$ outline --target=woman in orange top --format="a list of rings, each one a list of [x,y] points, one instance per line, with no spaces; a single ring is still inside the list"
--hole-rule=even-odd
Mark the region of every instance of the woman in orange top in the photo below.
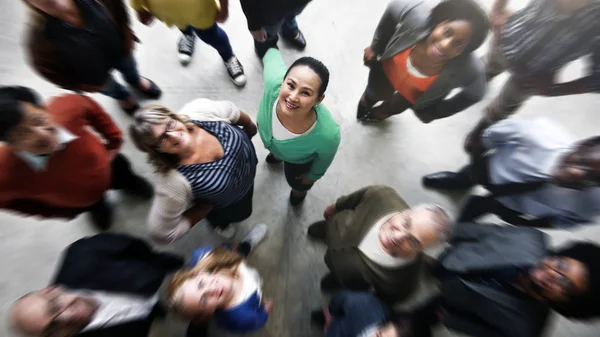
[[[414,110],[418,118],[425,123],[454,114],[467,108],[481,99],[485,92],[485,77],[483,63],[471,53],[483,43],[487,35],[488,23],[485,13],[474,0],[445,0],[432,9],[423,0],[393,0],[388,6],[377,28],[371,45],[365,49],[364,58],[365,65],[371,68],[367,87],[358,105],[357,118],[361,120],[382,120],[410,108]],[[460,93],[450,98],[446,97],[453,89],[463,89]],[[376,102],[384,101],[380,106],[373,108]]]

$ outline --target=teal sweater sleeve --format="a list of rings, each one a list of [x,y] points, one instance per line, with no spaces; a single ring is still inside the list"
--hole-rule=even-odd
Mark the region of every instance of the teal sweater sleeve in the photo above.
[[[273,88],[279,88],[279,87],[283,81],[287,68],[285,62],[281,53],[278,49],[272,48],[267,51],[267,52],[263,58],[263,80],[265,91],[271,90]]]
[[[328,135],[327,139],[324,139],[321,147],[316,151],[316,157],[310,170],[307,174],[307,178],[313,180],[317,180],[321,178],[325,173],[332,162],[339,146],[341,137],[339,128],[336,124],[335,126],[337,129],[334,134]]]

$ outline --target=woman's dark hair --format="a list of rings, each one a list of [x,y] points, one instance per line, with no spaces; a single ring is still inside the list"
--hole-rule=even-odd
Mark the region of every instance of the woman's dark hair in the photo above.
[[[294,62],[288,69],[284,77],[286,79],[289,73],[294,67],[301,66],[307,66],[316,73],[319,77],[321,83],[318,92],[318,96],[321,97],[325,92],[327,88],[329,81],[329,76],[330,76],[328,68],[320,61],[314,58],[310,57],[301,57]]]
[[[0,141],[6,141],[8,132],[22,121],[24,113],[21,102],[25,102],[30,103],[36,106],[40,106],[41,102],[38,93],[29,88],[18,86],[5,86],[0,88]]]
[[[556,252],[556,256],[571,258],[584,264],[587,268],[587,274],[588,288],[586,293],[574,295],[571,295],[567,303],[555,303],[552,305],[554,310],[567,318],[582,319],[589,319],[600,316],[600,306],[597,304],[600,303],[600,246],[590,243],[580,242],[561,249]]]
[[[489,23],[485,12],[474,0],[444,0],[432,9],[428,22],[428,27],[432,30],[438,25],[446,21],[453,21],[462,20],[470,22],[472,27],[472,34],[470,40],[463,53],[471,53],[480,47],[486,39],[489,29]]]

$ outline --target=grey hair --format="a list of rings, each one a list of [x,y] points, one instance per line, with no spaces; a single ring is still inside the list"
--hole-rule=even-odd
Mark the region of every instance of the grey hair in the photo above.
[[[415,207],[411,209],[414,211],[418,211],[422,210],[431,212],[435,220],[433,224],[436,228],[436,231],[438,235],[438,242],[445,242],[452,236],[454,228],[454,220],[447,209],[439,205],[435,204],[420,204]]]

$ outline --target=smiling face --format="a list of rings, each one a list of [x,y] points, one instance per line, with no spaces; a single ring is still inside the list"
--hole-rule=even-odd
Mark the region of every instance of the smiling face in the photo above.
[[[98,304],[93,299],[75,294],[57,286],[51,286],[43,289],[27,296],[18,301],[13,307],[11,311],[11,315],[13,323],[17,328],[27,334],[36,336],[69,337],[75,335],[88,325],[91,321],[98,308]]]
[[[281,112],[289,115],[298,114],[306,114],[322,101],[324,95],[319,96],[319,91],[321,84],[319,76],[308,66],[300,65],[291,69],[281,85],[278,101],[278,105]]]
[[[579,295],[585,293],[589,286],[587,269],[584,264],[571,258],[556,256],[546,258],[537,266],[529,271],[529,278],[531,285],[533,295],[537,297],[551,302],[558,303],[567,301],[573,295]]]
[[[457,20],[453,21],[445,21],[437,25],[427,39],[427,56],[436,62],[445,62],[454,58],[462,54],[469,43],[472,35],[472,26],[470,22],[463,20]]]
[[[172,154],[178,154],[191,146],[191,135],[186,125],[176,119],[170,118],[164,124],[151,124],[152,132],[156,141],[156,150],[157,150],[163,153]]]
[[[379,233],[379,238],[382,248],[391,255],[408,259],[412,259],[424,249],[431,247],[438,243],[438,236],[435,225],[435,215],[430,210],[424,209],[409,210],[396,214],[383,224]]]
[[[187,315],[194,316],[200,316],[211,315],[216,310],[225,306],[233,298],[233,279],[228,275],[221,273],[212,273],[200,272],[195,276],[185,281],[181,286],[178,292],[180,297],[179,303]]]

